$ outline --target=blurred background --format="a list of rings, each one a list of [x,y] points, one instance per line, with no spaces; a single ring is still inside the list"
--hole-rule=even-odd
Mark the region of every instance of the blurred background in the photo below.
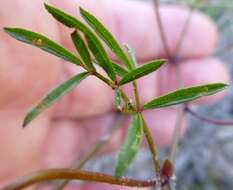
[[[189,123],[187,132],[180,142],[175,164],[176,172],[176,190],[233,190],[233,126],[216,125],[206,122],[204,122],[188,114]],[[231,74],[231,79],[233,79],[233,5],[233,0],[160,0],[161,5],[170,4],[185,6],[189,7],[190,11],[193,9],[200,11],[208,15],[216,24],[220,34],[220,38],[218,46],[213,54],[221,59],[222,59],[229,70]],[[233,120],[233,87],[231,85],[225,98],[221,101],[215,104],[202,106],[195,108],[195,111],[202,116],[223,121],[226,120]],[[146,150],[141,150],[136,160],[130,168],[127,176],[140,179],[149,179],[154,177],[154,171],[152,166],[150,153]],[[112,154],[95,157],[85,165],[85,169],[96,171],[101,171],[112,174],[114,171],[115,164],[113,164],[117,154]],[[168,149],[159,150],[159,159],[164,160],[169,153]],[[153,0],[131,0],[134,1],[146,1],[150,2]],[[56,153],[56,149],[52,149],[52,153]],[[7,1],[11,3],[16,1]],[[192,15],[190,13],[190,21]]]
[[[233,189],[233,126],[218,126],[204,122],[190,116],[189,117],[189,127],[188,132],[180,144],[176,162],[177,181],[176,185],[178,190],[215,190],[219,189],[224,190],[228,190]],[[233,76],[233,5],[233,1],[229,0],[211,0],[203,1],[200,5],[196,5],[202,1],[194,0],[162,0],[160,4],[177,4],[191,7],[196,6],[196,8],[208,15],[215,21],[221,34],[219,43],[214,55],[220,57],[225,63],[231,73],[231,80]],[[225,99],[215,105],[202,106],[198,108],[198,112],[202,115],[221,120],[228,120],[233,118],[233,88],[231,87]],[[151,168],[150,156],[147,151],[143,150],[138,157],[133,167],[130,168],[129,176],[145,179],[153,176],[153,171]],[[107,172],[113,172],[112,159],[115,159],[115,154],[110,157],[103,157],[88,164],[86,168],[94,170],[101,170]],[[162,150],[161,159],[165,159],[163,156],[167,155],[167,150]]]

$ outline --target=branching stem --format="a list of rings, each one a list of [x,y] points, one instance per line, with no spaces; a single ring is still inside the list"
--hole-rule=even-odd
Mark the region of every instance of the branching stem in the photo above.
[[[143,128],[144,134],[146,138],[147,143],[149,147],[149,149],[152,155],[152,159],[154,166],[155,171],[157,175],[158,176],[160,172],[160,163],[158,159],[157,158],[157,149],[153,139],[153,137],[149,128],[141,112],[142,112],[141,108],[140,97],[138,88],[137,81],[133,81],[134,93],[135,98],[135,102],[138,114],[139,113],[141,113],[142,118],[143,122]],[[138,65],[137,60],[133,51],[131,48],[127,48],[132,51],[129,51],[128,53],[131,58],[134,62],[135,67],[136,66]]]

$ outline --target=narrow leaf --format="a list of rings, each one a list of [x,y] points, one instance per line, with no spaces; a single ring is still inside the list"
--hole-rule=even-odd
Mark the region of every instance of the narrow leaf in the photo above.
[[[26,116],[23,123],[23,127],[25,127],[27,125],[34,119],[42,112],[51,106],[74,88],[84,79],[89,75],[87,72],[85,72],[80,74],[79,74],[66,81],[57,87],[53,90],[34,107],[32,108]]]
[[[128,73],[128,71],[117,63],[116,63],[112,61],[111,60],[113,67],[113,68],[115,72],[118,76],[122,77]],[[94,64],[95,63],[99,65],[98,61],[96,60],[94,60]]]
[[[132,48],[127,44],[125,44],[125,48],[127,49],[127,53],[132,64],[132,70],[133,70],[138,67],[138,63],[136,58],[135,51],[132,49],[134,48]]]
[[[121,91],[120,89],[116,89],[115,92],[115,103],[116,107],[118,110],[122,110],[122,109],[124,105],[122,104],[124,104]]]
[[[166,60],[160,59],[161,60],[156,60],[146,64],[142,65],[142,66],[131,71],[126,74],[119,83],[121,85],[123,85],[130,82],[135,80],[148,74],[151,73],[159,68],[164,64],[166,63]]]
[[[193,87],[190,88],[180,89],[176,91],[157,98],[146,104],[144,106],[145,109],[153,109],[157,108],[170,106],[183,103],[190,101],[195,100],[199,98],[204,96],[208,96],[214,94],[223,90],[227,88],[229,86],[228,85],[220,83],[214,83],[216,84],[211,84]]]
[[[44,36],[40,34],[27,30],[19,28],[4,28],[5,32],[6,32],[11,36],[16,39],[23,42],[37,47],[56,56],[61,58],[65,60],[73,63],[77,65],[79,65],[81,64],[81,60],[73,54],[66,49],[56,43]]]
[[[129,58],[120,45],[116,39],[101,22],[93,15],[87,11],[82,8],[80,8],[80,12],[82,16],[85,20],[95,31],[99,36],[109,47],[118,57],[126,66],[127,68],[131,70],[133,68]]]
[[[122,77],[124,76],[129,72],[126,70],[118,64],[113,62],[112,63],[113,67],[117,75],[118,75]]]
[[[138,114],[134,114],[133,117],[132,126],[129,128],[127,136],[118,156],[117,164],[115,170],[115,176],[119,178],[123,176],[126,172],[129,166],[132,162],[136,156],[140,148],[141,143],[143,135],[143,124],[141,116]]]
[[[115,70],[114,69],[111,61],[108,56],[106,52],[100,43],[99,44],[97,38],[94,37],[89,35],[85,35],[87,40],[88,46],[94,56],[98,62],[101,67],[105,70],[109,77],[113,80],[117,79],[116,78]]]
[[[77,22],[79,22],[76,18],[66,13],[61,10],[51,6],[45,3],[44,4],[44,5],[47,10],[55,19],[63,24],[68,27],[72,28],[76,28]]]
[[[80,34],[76,31],[74,31],[71,35],[72,40],[83,61],[88,68],[91,69],[93,68],[91,57],[91,56],[87,48],[85,43]]]
[[[116,79],[116,76],[111,62],[109,57],[102,44],[95,34],[84,24],[78,20],[74,17],[56,8],[49,5],[45,4],[45,6],[48,11],[56,20],[69,27],[78,29],[79,30],[84,33],[85,36],[87,40],[89,49],[90,49],[95,57],[98,61],[100,65],[106,72],[111,79],[114,80]]]

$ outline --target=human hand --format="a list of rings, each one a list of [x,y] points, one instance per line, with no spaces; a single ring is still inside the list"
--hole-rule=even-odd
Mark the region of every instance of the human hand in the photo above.
[[[43,114],[24,130],[20,127],[23,119],[29,107],[36,102],[56,84],[76,73],[79,69],[39,50],[19,43],[0,31],[0,51],[1,69],[0,86],[2,90],[0,97],[0,103],[1,109],[0,118],[2,126],[0,130],[0,148],[1,152],[0,159],[0,187],[5,182],[34,170],[43,168],[68,166],[77,157],[81,157],[89,148],[93,146],[110,122],[114,111],[113,100],[113,94],[104,83],[94,78],[87,79],[75,90],[49,111]],[[78,5],[84,6],[100,18],[117,37],[122,43],[126,42],[134,48],[140,62],[165,56],[160,40],[159,32],[152,6],[143,2],[119,1],[110,1],[90,2],[78,0],[68,1],[54,0],[50,3],[76,15]],[[185,38],[179,55],[187,60],[180,63],[181,73],[185,86],[217,82],[229,83],[229,78],[226,70],[220,60],[210,57],[211,53],[215,47],[218,36],[215,26],[212,22],[200,13],[194,13],[189,30]],[[57,24],[45,11],[41,1],[19,0],[13,2],[3,0],[0,10],[1,16],[0,20],[1,26],[17,26],[40,32],[61,43],[68,48],[73,49],[69,36],[71,31]],[[143,100],[147,101],[163,93],[176,88],[175,79],[174,64],[169,64],[160,71],[139,81],[142,91],[141,95]],[[176,113],[174,109],[167,108],[157,111],[152,111],[144,113],[154,134],[156,142],[162,146],[168,145],[171,140],[174,128]],[[161,11],[170,50],[174,52],[189,11],[183,8],[173,7],[165,7]],[[121,142],[126,129],[119,131],[109,143],[108,150],[118,147]],[[223,94],[203,99],[202,103],[217,101]],[[87,184],[82,189],[92,189],[93,184]],[[183,130],[187,124],[184,120]],[[109,185],[103,187],[110,189]]]

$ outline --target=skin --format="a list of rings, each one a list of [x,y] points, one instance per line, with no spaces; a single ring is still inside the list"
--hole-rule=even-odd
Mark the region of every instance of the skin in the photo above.
[[[1,29],[0,34],[0,86],[2,90],[0,94],[0,119],[1,123],[0,132],[0,187],[15,178],[34,170],[45,168],[69,166],[76,157],[82,157],[95,143],[107,127],[110,125],[114,110],[113,99],[113,94],[104,83],[92,77],[89,78],[52,108],[32,122],[25,130],[21,128],[22,121],[29,108],[38,101],[53,87],[79,71],[80,69],[46,53],[18,42],[8,36]],[[161,43],[153,9],[151,5],[145,3],[119,0],[120,1],[89,1],[73,0],[65,1],[53,0],[51,3],[77,16],[77,4],[85,7],[98,17],[122,43],[126,42],[135,49],[138,60],[142,62],[165,56]],[[211,56],[218,40],[218,33],[215,25],[209,18],[199,12],[195,12],[180,51],[178,55],[186,61],[180,61],[181,75],[186,86],[217,82],[229,83],[229,77],[228,72],[220,60]],[[42,2],[38,0],[17,0],[13,1],[2,0],[0,10],[0,26],[18,26],[42,33],[72,50],[74,49],[69,37],[70,31],[53,20],[49,14],[44,10]],[[143,89],[140,94],[144,102],[171,90],[176,89],[174,64],[169,64],[156,73],[139,80],[139,86]],[[145,116],[154,135],[156,142],[161,146],[167,146],[171,142],[176,116],[176,110],[169,108],[149,112],[145,112]],[[161,14],[169,47],[173,54],[179,40],[182,29],[188,14],[186,8],[176,7],[161,7]],[[116,133],[106,148],[104,152],[117,149],[121,143],[126,132],[126,127]],[[123,189],[122,187],[103,185],[92,183],[78,187],[81,189]],[[224,97],[223,93],[211,97],[202,99],[195,103],[213,103]],[[184,118],[183,125],[183,133],[186,128],[186,122]],[[130,93],[130,87],[125,86],[126,91]]]

